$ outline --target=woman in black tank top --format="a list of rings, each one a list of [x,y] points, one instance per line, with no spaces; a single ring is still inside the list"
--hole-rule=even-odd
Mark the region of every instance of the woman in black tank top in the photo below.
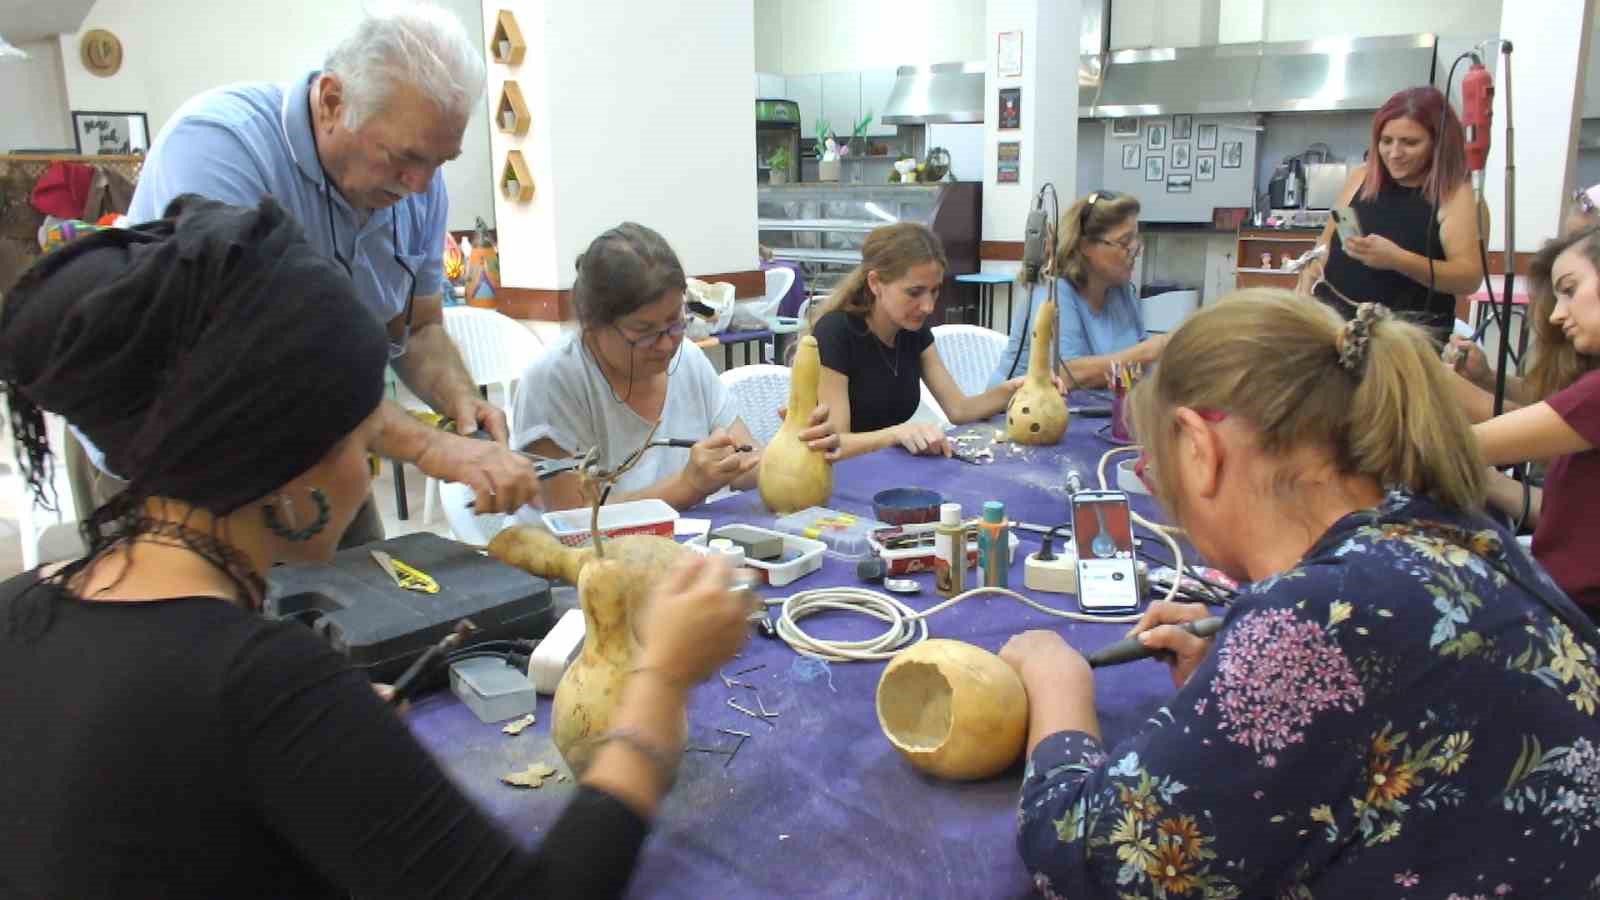
[[[1431,329],[1441,339],[1448,335],[1454,322],[1456,297],[1472,293],[1480,287],[1484,276],[1479,262],[1477,216],[1466,174],[1463,132],[1459,120],[1438,89],[1420,86],[1396,93],[1375,115],[1369,161],[1353,173],[1338,202],[1354,209],[1363,236],[1344,242],[1330,221],[1319,242],[1329,246],[1326,264],[1309,266],[1301,278],[1301,289],[1329,303],[1348,318],[1360,302],[1377,301]]]

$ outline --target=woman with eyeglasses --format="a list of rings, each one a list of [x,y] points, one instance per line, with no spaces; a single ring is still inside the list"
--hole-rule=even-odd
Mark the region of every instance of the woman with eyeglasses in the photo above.
[[[1600,870],[1592,845],[1600,829],[1600,635],[1506,532],[1482,516],[1483,468],[1463,414],[1449,402],[1447,377],[1425,332],[1372,303],[1345,323],[1334,311],[1281,290],[1245,290],[1199,311],[1173,334],[1159,367],[1129,397],[1133,429],[1145,446],[1140,475],[1207,560],[1244,584],[1214,638],[1202,639],[1174,626],[1211,615],[1202,604],[1154,603],[1134,628],[1144,646],[1168,653],[1176,694],[1135,733],[1113,746],[1103,742],[1095,708],[1095,678],[1083,657],[1052,630],[1013,637],[1000,652],[1022,678],[1030,704],[1029,757],[1020,799],[1019,851],[1045,897],[1309,897],[1590,896]]]
[[[693,448],[656,447],[619,480],[608,502],[658,497],[680,510],[693,507],[723,487],[754,488],[761,451],[704,352],[684,341],[686,275],[675,253],[659,232],[628,221],[596,237],[577,261],[578,275],[571,294],[580,327],[534,361],[523,378],[516,402],[514,446],[554,459],[598,449],[601,468],[613,468],[642,445],[654,428],[656,439],[694,439]],[[576,474],[560,474],[543,484],[545,507],[562,510],[587,505]],[[840,442],[820,405],[803,437],[813,448],[834,455]]]
[[[1393,95],[1374,115],[1369,159],[1351,173],[1334,206],[1354,209],[1362,235],[1344,241],[1331,219],[1317,241],[1327,258],[1312,261],[1301,271],[1298,292],[1319,297],[1348,318],[1361,302],[1380,302],[1431,330],[1435,341],[1448,337],[1455,321],[1456,295],[1472,294],[1484,281],[1479,252],[1478,215],[1467,174],[1463,128],[1441,92],[1431,86],[1405,89]]]
[[[1600,496],[1600,325],[1600,225],[1591,225],[1545,244],[1528,267],[1533,302],[1528,316],[1534,330],[1534,356],[1528,376],[1506,378],[1506,413],[1493,417],[1495,375],[1480,347],[1454,338],[1445,355],[1456,366],[1458,398],[1470,419],[1486,462],[1497,467],[1527,462],[1548,464],[1542,487],[1526,486],[1499,472],[1489,472],[1489,503],[1519,524],[1533,529],[1533,552],[1561,586],[1592,617],[1600,621],[1600,534],[1594,527],[1594,511]]]
[[[1063,364],[1064,381],[1068,387],[1095,388],[1106,386],[1111,364],[1147,364],[1157,360],[1166,341],[1166,335],[1150,336],[1146,329],[1137,289],[1132,283],[1134,263],[1144,247],[1139,231],[1140,202],[1132,196],[1101,190],[1078,200],[1063,216],[1055,253],[1043,276],[1056,278],[1059,357]],[[1032,324],[1040,306],[1048,299],[1049,284],[1042,280],[1030,287],[1028,304],[1015,312],[1006,348],[988,382],[994,386],[1025,373],[1030,353]]]
[[[953,454],[942,425],[916,419],[924,382],[951,422],[960,425],[1000,413],[1023,380],[1019,377],[972,397],[963,393],[936,350],[929,320],[937,305],[948,267],[941,241],[930,229],[914,222],[880,226],[868,234],[862,246],[862,260],[818,308],[811,331],[817,339],[821,365],[818,397],[831,410],[832,422],[842,441],[840,456],[849,457],[898,446],[913,454]]]

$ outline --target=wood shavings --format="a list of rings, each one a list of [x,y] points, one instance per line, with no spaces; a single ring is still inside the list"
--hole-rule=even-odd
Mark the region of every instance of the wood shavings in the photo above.
[[[543,763],[533,763],[525,770],[501,776],[501,781],[509,785],[536,789],[542,786],[544,780],[556,774],[557,770],[553,767]]]
[[[503,733],[514,736],[520,735],[525,730],[536,722],[535,715],[531,713],[522,718],[511,721],[502,728]]]

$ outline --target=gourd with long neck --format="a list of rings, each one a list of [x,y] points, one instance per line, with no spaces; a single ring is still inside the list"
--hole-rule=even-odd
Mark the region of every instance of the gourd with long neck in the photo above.
[[[1055,301],[1047,301],[1040,306],[1032,331],[1029,367],[1023,383],[1013,395],[1007,406],[1007,435],[1011,442],[1034,445],[1055,444],[1066,431],[1070,415],[1065,401],[1051,381],[1057,307]]]
[[[808,335],[800,340],[791,373],[790,394],[786,417],[777,434],[763,452],[758,477],[759,492],[769,510],[781,514],[826,504],[832,493],[832,467],[822,452],[810,448],[799,438],[816,408],[821,365],[816,337]]]

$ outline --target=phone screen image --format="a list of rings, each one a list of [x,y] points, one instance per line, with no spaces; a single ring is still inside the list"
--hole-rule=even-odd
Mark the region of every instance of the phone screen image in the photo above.
[[[1140,601],[1134,553],[1131,516],[1126,495],[1116,491],[1079,492],[1073,499],[1073,528],[1078,557],[1078,595],[1080,606],[1086,611],[1107,613],[1135,611]]]

